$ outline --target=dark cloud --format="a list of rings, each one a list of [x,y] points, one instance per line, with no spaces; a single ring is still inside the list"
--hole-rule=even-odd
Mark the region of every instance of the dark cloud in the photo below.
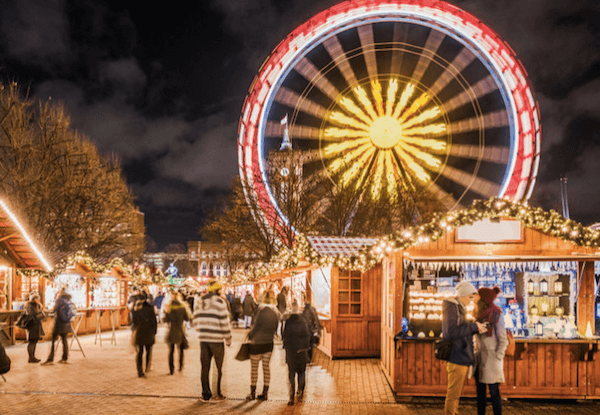
[[[244,97],[258,69],[280,41],[311,16],[335,4],[337,0],[209,0],[178,5],[143,5],[125,0],[0,0],[0,75],[16,80],[40,97],[63,101],[71,114],[74,126],[92,138],[102,152],[120,155],[125,173],[145,214],[149,235],[161,245],[197,238],[197,229],[207,211],[228,188],[232,175],[237,173],[237,125]],[[478,17],[499,34],[514,49],[529,74],[542,114],[542,164],[532,202],[558,208],[559,176],[568,176],[572,216],[586,221],[599,220],[600,192],[594,191],[593,179],[600,176],[599,150],[600,102],[600,3],[596,0],[453,0],[455,4]]]

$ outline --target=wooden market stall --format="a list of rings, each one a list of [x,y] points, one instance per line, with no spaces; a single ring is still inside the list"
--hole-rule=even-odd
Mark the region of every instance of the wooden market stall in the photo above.
[[[305,294],[317,311],[323,328],[319,349],[332,358],[365,357],[376,357],[380,355],[381,309],[381,265],[364,272],[347,270],[336,266],[320,266],[304,260],[298,266],[266,276],[255,282],[255,295],[258,299],[262,291],[273,284],[278,292],[285,284],[291,287],[292,298],[299,300],[299,305],[303,307],[301,291],[305,289]],[[307,239],[313,249],[323,257],[357,256],[360,250],[373,244],[376,240],[372,238],[321,237],[309,236]]]
[[[527,227],[519,220],[480,219],[472,225],[453,228],[435,238],[421,237],[419,243],[395,252],[383,260],[383,312],[381,366],[396,394],[402,396],[445,396],[447,376],[445,362],[434,359],[433,346],[441,331],[441,305],[443,298],[453,294],[453,286],[460,280],[466,280],[477,286],[497,286],[502,289],[497,303],[502,308],[506,325],[511,328],[516,340],[516,354],[504,359],[505,383],[500,386],[503,397],[528,398],[600,398],[600,358],[598,354],[598,337],[593,335],[595,319],[595,292],[594,263],[600,260],[600,249],[587,247],[531,227]],[[573,240],[582,234],[587,238],[597,237],[584,228],[563,226],[562,233],[570,232]],[[463,396],[476,396],[475,385],[472,379],[467,382]]]
[[[49,271],[53,269],[18,219],[5,202],[0,199],[0,339],[1,343],[14,344],[16,332],[14,325],[21,311],[23,297],[34,290],[44,286],[41,277],[25,277],[18,275],[17,270],[28,270],[41,269]]]

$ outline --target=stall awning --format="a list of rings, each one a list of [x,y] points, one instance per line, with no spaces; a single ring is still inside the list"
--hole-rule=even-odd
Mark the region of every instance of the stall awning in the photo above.
[[[22,268],[43,269],[50,272],[53,268],[36,245],[14,213],[12,212],[4,201],[0,199],[0,245],[5,248],[11,257],[13,257],[18,267]]]
[[[349,256],[347,257],[357,256],[362,248],[371,246],[377,242],[377,238],[344,237],[307,236],[307,238],[312,247],[322,256]]]

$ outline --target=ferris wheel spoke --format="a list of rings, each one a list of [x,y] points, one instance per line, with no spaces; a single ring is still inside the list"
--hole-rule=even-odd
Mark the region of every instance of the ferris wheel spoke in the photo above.
[[[448,155],[460,158],[465,158],[479,160],[497,164],[505,164],[509,162],[510,156],[510,147],[504,146],[486,146],[484,147],[476,145],[470,145],[452,144]]]
[[[464,48],[454,59],[442,74],[430,87],[430,94],[437,95],[441,91],[454,79],[470,64],[477,58],[468,48]]]
[[[445,37],[447,37],[443,33],[435,30],[431,30],[423,50],[420,56],[416,66],[411,77],[415,82],[419,82],[427,69]]]
[[[484,115],[481,117],[477,117],[477,116],[456,122],[450,124],[450,130],[453,135],[475,130],[479,129],[483,127],[487,128],[504,127],[509,125],[508,115],[505,110],[499,110]]]
[[[274,99],[276,102],[292,108],[296,107],[298,109],[317,118],[323,118],[327,110],[320,105],[309,99],[303,98],[297,93],[287,88],[282,86],[277,93]]]
[[[332,36],[324,41],[323,45],[335,64],[342,74],[347,84],[351,86],[356,85],[358,81],[354,72],[341,45],[337,36]]]
[[[494,91],[498,90],[498,88],[494,81],[493,77],[489,75],[472,86],[470,90],[466,90],[445,102],[444,105],[445,112],[448,113],[468,103],[472,102],[474,98],[478,99]]]
[[[320,130],[315,127],[306,126],[295,124],[290,129],[290,137],[293,137],[294,140],[297,139],[320,140]],[[279,122],[269,121],[266,126],[265,131],[265,137],[273,137],[279,139],[283,138],[284,131],[284,127]]]
[[[466,172],[454,167],[446,165],[442,172],[442,176],[466,188],[467,190],[472,191],[480,195],[484,198],[489,198],[499,193],[500,189],[499,185],[488,180],[476,176],[476,175]]]
[[[308,81],[315,86],[333,101],[339,95],[339,90],[316,68],[314,64],[305,57],[302,57],[294,69]]]
[[[408,25],[396,23],[395,22],[393,30],[393,42],[398,45],[403,44],[406,40],[408,36]],[[395,47],[392,51],[390,71],[392,73],[400,73],[404,52],[403,48]]]
[[[449,193],[444,190],[436,183],[432,182],[429,186],[429,188],[433,193],[437,195],[438,200],[442,203],[447,210],[450,210],[458,206],[459,204],[452,194]]]
[[[378,77],[376,57],[375,53],[374,44],[374,40],[373,27],[371,23],[366,25],[360,26],[358,28],[358,32],[368,73],[370,78],[374,80]]]

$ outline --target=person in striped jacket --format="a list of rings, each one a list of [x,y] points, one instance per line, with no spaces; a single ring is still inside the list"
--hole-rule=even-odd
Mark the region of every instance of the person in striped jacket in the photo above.
[[[228,313],[227,300],[221,297],[222,285],[215,281],[210,284],[208,288],[208,293],[197,297],[194,302],[193,323],[199,334],[201,357],[201,365],[202,401],[209,401],[212,397],[214,401],[221,401],[225,399],[221,391],[222,369],[225,351],[224,345],[230,346],[232,339]],[[217,390],[217,395],[213,398],[210,387],[209,376],[210,365],[213,357],[214,357],[218,373]]]

